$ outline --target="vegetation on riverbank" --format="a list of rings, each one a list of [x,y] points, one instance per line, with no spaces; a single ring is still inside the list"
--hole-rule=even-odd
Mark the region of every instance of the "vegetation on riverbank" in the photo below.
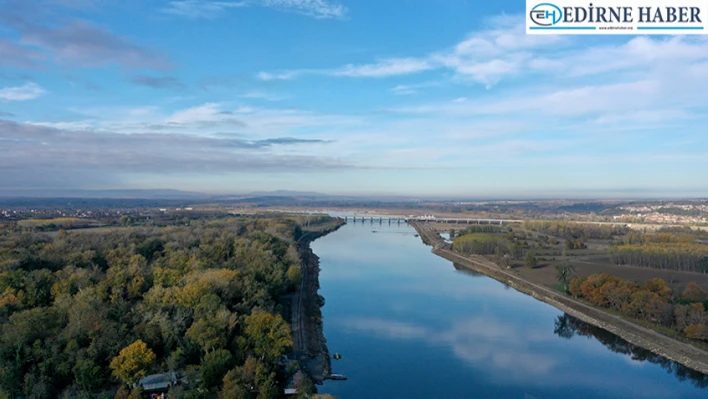
[[[234,218],[220,216],[196,220],[182,218],[163,227],[144,224],[113,231],[44,233],[10,225],[3,225],[0,237],[0,397],[65,398],[101,397],[136,398],[141,394],[131,385],[146,374],[173,371],[187,375],[191,390],[173,390],[171,398],[274,398],[282,395],[282,386],[297,369],[281,367],[280,358],[292,344],[291,328],[282,317],[281,298],[296,287],[300,262],[295,243],[302,234],[302,225],[286,216]]]
[[[708,342],[708,315],[706,308],[708,297],[701,287],[694,283],[689,283],[681,295],[675,295],[662,279],[654,279],[638,284],[630,282],[605,274],[596,274],[585,278],[576,277],[570,281],[568,290],[575,298],[583,298],[595,306],[611,309],[627,316],[671,328],[689,338]]]

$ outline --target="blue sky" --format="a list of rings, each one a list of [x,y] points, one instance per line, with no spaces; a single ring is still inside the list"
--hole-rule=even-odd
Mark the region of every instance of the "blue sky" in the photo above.
[[[478,197],[708,195],[708,41],[705,36],[529,36],[524,33],[523,1],[484,2],[456,0],[246,0],[236,1],[180,0],[0,0],[0,185],[0,189],[47,188],[167,188],[222,193],[283,189],[346,194],[448,195]]]

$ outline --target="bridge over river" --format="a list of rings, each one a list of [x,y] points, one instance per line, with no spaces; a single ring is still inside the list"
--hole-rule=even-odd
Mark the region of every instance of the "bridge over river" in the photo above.
[[[389,224],[395,223],[399,224],[413,222],[420,222],[459,224],[499,225],[518,224],[523,223],[523,220],[503,219],[462,218],[438,218],[434,216],[428,216],[423,216],[345,216],[341,218],[348,222],[351,221],[355,223],[359,222],[363,223],[367,221],[371,223],[377,222],[382,225],[385,221]]]

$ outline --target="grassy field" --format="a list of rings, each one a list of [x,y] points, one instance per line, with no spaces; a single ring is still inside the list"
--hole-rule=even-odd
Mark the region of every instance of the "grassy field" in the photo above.
[[[592,274],[605,273],[633,282],[641,282],[656,278],[661,278],[674,290],[680,292],[690,282],[694,282],[700,285],[704,290],[708,290],[708,274],[663,270],[612,264],[608,262],[601,263],[569,259],[568,261],[540,262],[537,268],[531,269],[524,267],[521,262],[514,263],[512,267],[523,277],[535,282],[551,287],[558,285],[555,266],[562,263],[571,263],[574,267],[578,276],[586,277]]]

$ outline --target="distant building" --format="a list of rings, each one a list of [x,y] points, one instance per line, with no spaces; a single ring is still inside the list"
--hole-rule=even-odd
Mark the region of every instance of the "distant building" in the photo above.
[[[156,374],[148,376],[140,380],[137,385],[142,387],[145,392],[166,391],[171,387],[181,385],[185,382],[181,376],[176,373],[166,373],[164,374]]]

